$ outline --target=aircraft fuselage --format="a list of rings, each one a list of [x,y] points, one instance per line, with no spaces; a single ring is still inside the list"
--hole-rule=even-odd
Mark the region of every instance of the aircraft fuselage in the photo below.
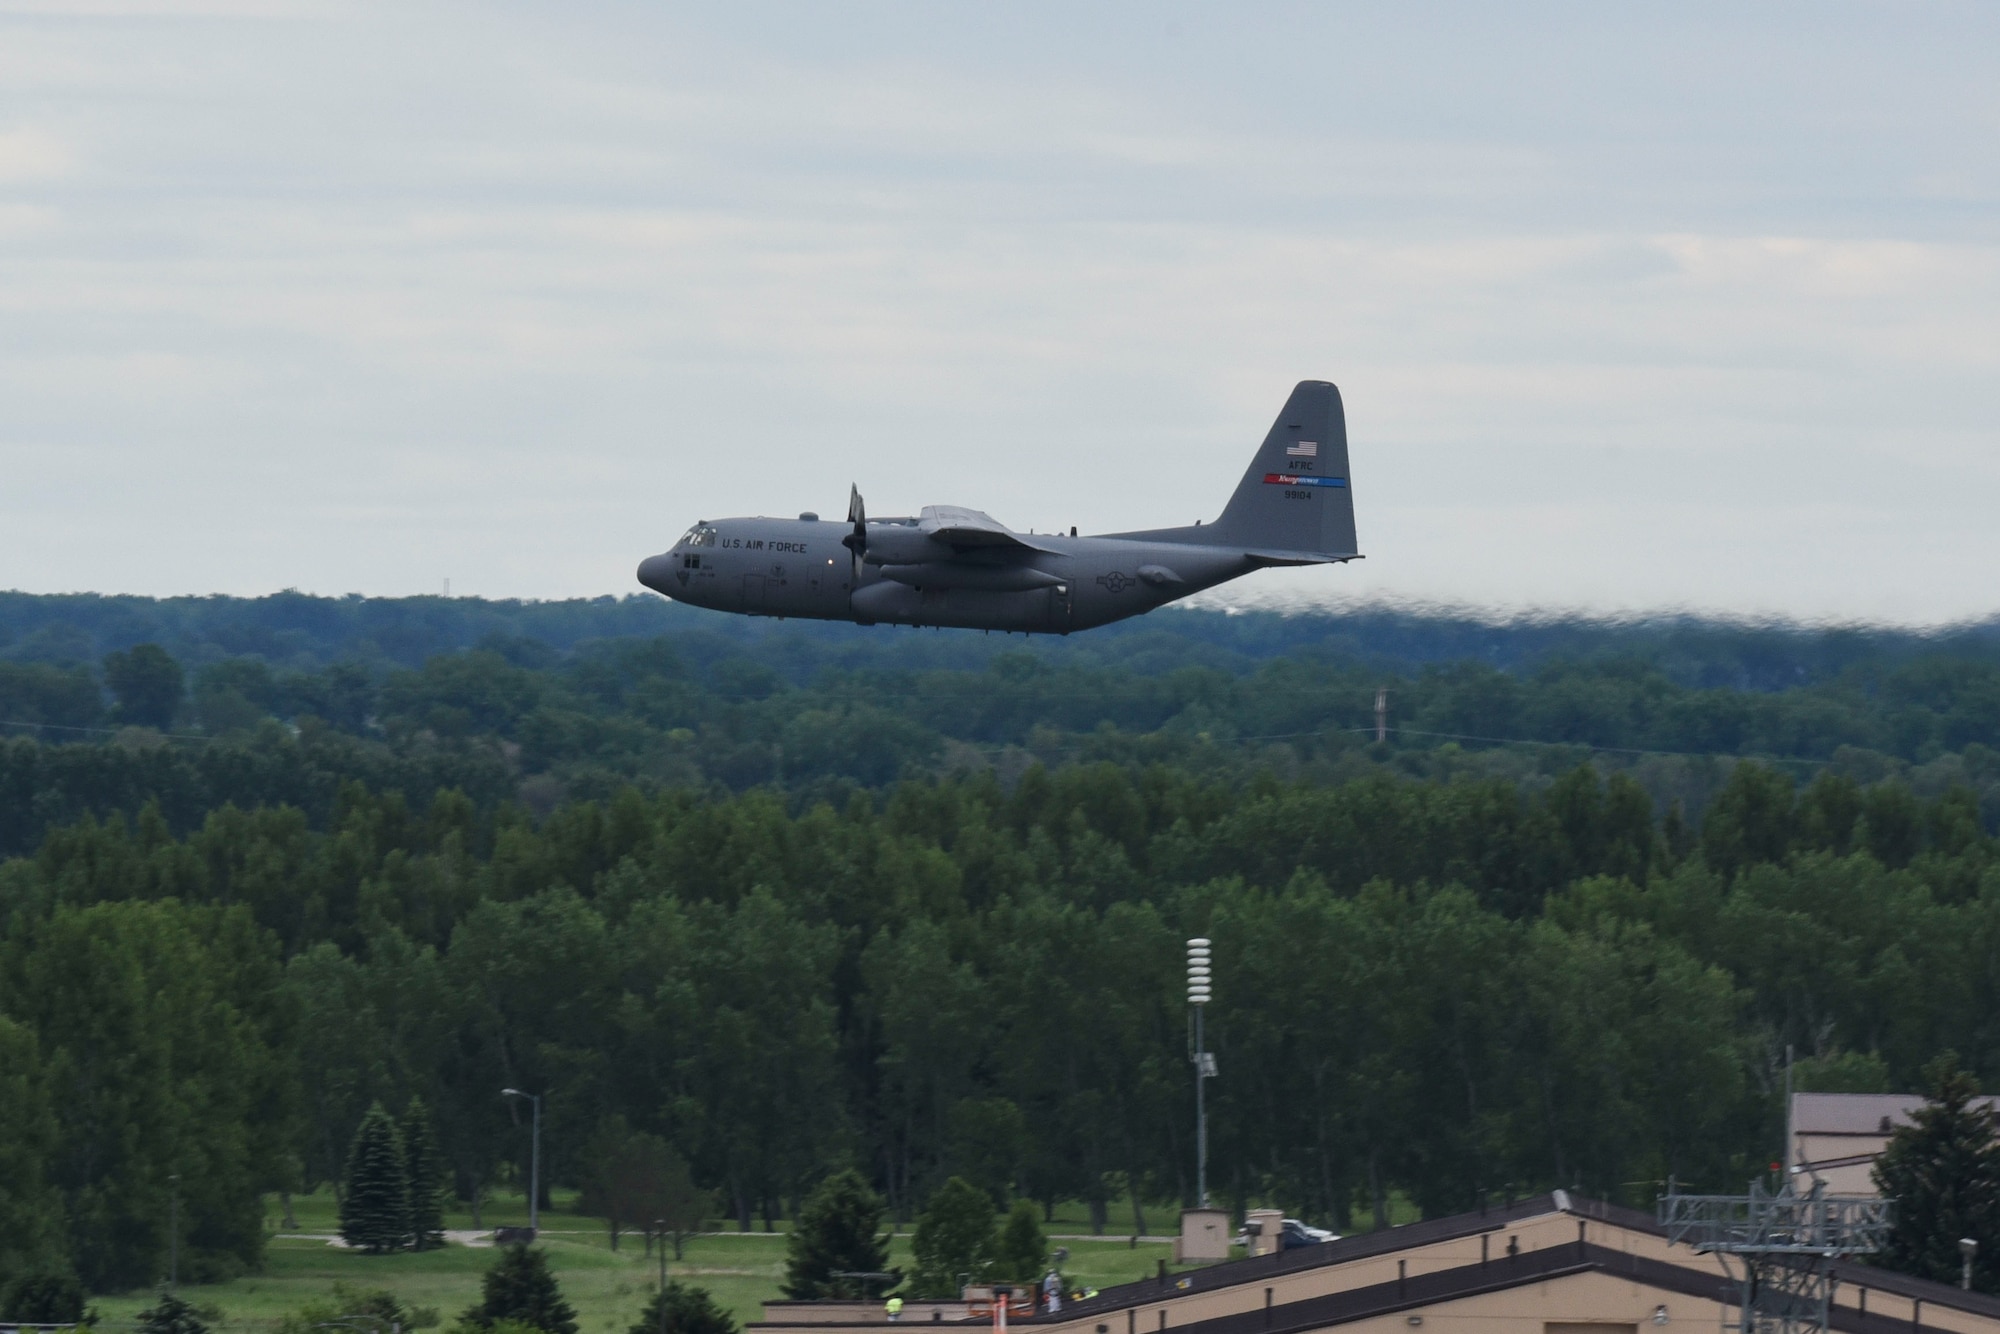
[[[857,559],[842,542],[848,525],[820,520],[751,517],[700,523],[667,552],[643,562],[640,582],[678,601],[711,609],[753,615],[1063,634],[1122,620],[1247,573],[1258,564],[1240,551],[1110,537],[1030,534],[1036,549],[963,555],[929,541],[912,520],[869,520],[866,559]]]
[[[809,512],[794,519],[739,518],[697,523],[668,551],[642,561],[639,582],[679,602],[741,614],[1067,635],[1134,616],[1264,567],[1340,563],[1357,558],[1344,411],[1337,388],[1328,381],[1299,382],[1214,523],[1082,537],[1018,532],[980,511],[956,505],[926,505],[918,517],[868,520],[858,487],[851,488],[846,523],[824,522]]]

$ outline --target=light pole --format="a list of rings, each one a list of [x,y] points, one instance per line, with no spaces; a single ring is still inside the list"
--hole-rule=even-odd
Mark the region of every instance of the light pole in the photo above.
[[[531,1158],[531,1174],[529,1198],[529,1231],[538,1237],[539,1156],[540,1114],[541,1095],[527,1093],[513,1088],[502,1089],[502,1097],[528,1098],[532,1105]]]
[[[1196,1077],[1197,1127],[1197,1196],[1199,1208],[1209,1207],[1206,1180],[1207,1145],[1205,1111],[1205,1080],[1215,1074],[1215,1060],[1205,1049],[1203,1017],[1206,1004],[1211,1000],[1210,943],[1208,938],[1197,937],[1187,940],[1187,1000],[1193,1011],[1193,1059]]]
[[[654,1221],[659,1267],[659,1282],[656,1296],[659,1310],[660,1334],[667,1334],[667,1302],[665,1292],[667,1277],[666,1247],[665,1234],[666,1223],[664,1219]]]
[[[179,1173],[172,1173],[169,1178],[171,1185],[170,1214],[170,1265],[169,1288],[170,1292],[177,1292],[178,1251],[178,1189],[181,1178]]]

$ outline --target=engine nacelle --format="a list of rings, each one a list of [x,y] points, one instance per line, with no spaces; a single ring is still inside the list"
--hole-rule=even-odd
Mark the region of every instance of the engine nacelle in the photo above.
[[[949,559],[952,554],[951,548],[914,527],[891,524],[870,524],[867,529],[864,561],[874,565],[909,565]]]

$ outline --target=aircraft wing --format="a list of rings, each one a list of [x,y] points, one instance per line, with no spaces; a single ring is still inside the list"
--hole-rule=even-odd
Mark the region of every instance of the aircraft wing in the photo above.
[[[917,527],[928,536],[960,549],[1013,547],[1026,550],[1049,551],[1053,549],[1014,532],[982,512],[959,506],[924,506]]]

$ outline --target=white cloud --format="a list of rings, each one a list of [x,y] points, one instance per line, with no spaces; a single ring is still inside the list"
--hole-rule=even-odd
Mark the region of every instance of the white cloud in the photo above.
[[[0,129],[0,187],[58,177],[70,170],[72,159],[69,150],[54,134],[31,127],[26,128]]]

